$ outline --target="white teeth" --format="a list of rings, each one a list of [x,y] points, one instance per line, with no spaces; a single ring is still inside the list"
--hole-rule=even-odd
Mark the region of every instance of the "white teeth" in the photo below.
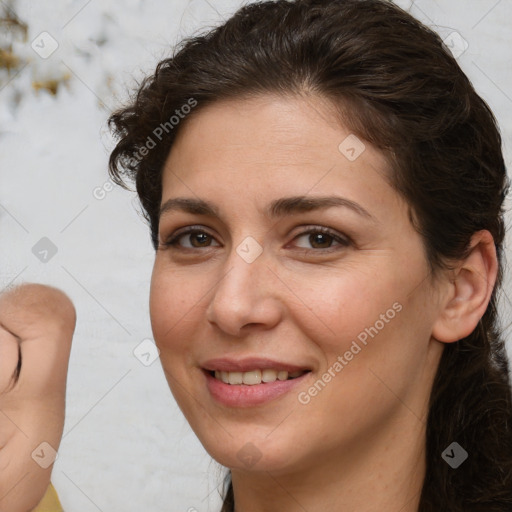
[[[243,382],[243,373],[241,372],[228,372],[229,378],[229,384],[236,385],[242,384]]]
[[[229,383],[229,377],[228,372],[220,371],[215,371],[215,378],[222,381],[227,384]]]
[[[266,369],[262,371],[262,381],[266,383],[267,382],[273,382],[277,380],[278,371],[270,369]]]
[[[260,384],[261,382],[261,371],[259,370],[253,370],[255,371],[245,372],[243,374],[243,384],[250,385]]]
[[[257,385],[257,384],[274,382],[277,380],[283,381],[301,376],[305,372],[301,370],[289,373],[286,371],[279,371],[271,369],[267,369],[261,370],[258,369],[246,372],[236,372],[215,371],[215,378],[227,384],[236,385],[244,384],[245,385]]]

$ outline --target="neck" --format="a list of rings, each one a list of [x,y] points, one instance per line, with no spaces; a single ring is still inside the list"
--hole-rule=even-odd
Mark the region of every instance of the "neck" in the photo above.
[[[235,501],[235,512],[275,512],[285,510],[289,512],[317,512],[329,510],[344,512],[371,512],[385,510],[396,510],[402,512],[417,512],[426,469],[425,454],[425,424],[405,408],[401,409],[399,418],[393,418],[384,429],[382,424],[374,435],[335,452],[316,454],[314,458],[292,468],[287,468],[277,472],[262,471],[256,472],[232,470],[232,478]]]

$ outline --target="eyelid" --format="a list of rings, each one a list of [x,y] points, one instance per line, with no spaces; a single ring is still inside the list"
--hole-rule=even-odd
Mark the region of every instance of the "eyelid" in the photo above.
[[[160,244],[164,248],[166,247],[175,246],[182,249],[188,249],[193,250],[198,248],[189,248],[180,246],[177,242],[181,237],[192,234],[198,233],[202,233],[206,234],[213,239],[215,239],[214,235],[209,232],[204,226],[200,225],[188,225],[190,226],[185,226],[176,230]]]
[[[297,249],[308,252],[320,253],[336,250],[336,247],[346,247],[353,244],[352,239],[348,236],[333,229],[325,226],[315,225],[299,226],[302,230],[293,237],[291,242],[303,236],[316,233],[321,233],[331,236],[338,244],[337,246],[320,249],[297,247]],[[173,246],[183,250],[209,249],[211,246],[192,248],[180,246],[178,242],[181,237],[192,234],[203,233],[210,237],[218,243],[214,235],[209,232],[203,225],[192,225],[180,228],[173,232],[161,245],[164,247],[169,247]]]
[[[325,234],[333,238],[340,246],[345,247],[353,244],[353,243],[350,237],[335,230],[324,226],[314,225],[307,226],[300,226],[304,229],[293,237],[292,241],[296,239],[306,235],[318,233]],[[337,246],[321,249],[311,249],[299,247],[298,249],[306,251],[313,251],[317,253],[330,251],[335,250]]]

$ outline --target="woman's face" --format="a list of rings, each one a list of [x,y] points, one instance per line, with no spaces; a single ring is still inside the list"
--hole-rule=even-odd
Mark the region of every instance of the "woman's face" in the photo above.
[[[327,103],[316,97],[302,98],[262,96],[252,99],[222,101],[202,109],[184,125],[164,167],[160,239],[153,272],[150,305],[153,330],[169,385],[180,407],[201,442],[213,457],[231,469],[295,471],[328,458],[346,459],[385,439],[422,438],[429,394],[442,346],[430,336],[440,308],[431,282],[421,239],[410,223],[406,204],[384,177],[389,171],[384,156],[367,142],[362,143],[336,120]]]

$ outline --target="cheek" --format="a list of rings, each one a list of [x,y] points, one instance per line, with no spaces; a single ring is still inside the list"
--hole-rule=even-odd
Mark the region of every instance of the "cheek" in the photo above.
[[[349,349],[353,340],[359,339],[362,343],[375,332],[375,323],[378,332],[383,331],[394,322],[401,308],[400,297],[403,286],[394,274],[381,269],[380,276],[353,268],[341,270],[329,269],[318,272],[293,277],[293,290],[299,301],[294,301],[293,320],[309,339],[313,340],[325,354],[331,357],[342,354]]]
[[[205,314],[205,292],[200,283],[195,281],[188,276],[180,276],[180,272],[165,270],[156,265],[152,275],[150,298],[150,312],[152,329],[155,342],[160,351],[160,359],[168,385],[177,403],[187,418],[194,418],[196,402],[190,400],[190,396],[200,396],[200,389],[194,390],[194,386],[198,386],[197,354],[193,353],[194,339],[198,338],[198,327]]]
[[[428,321],[418,317],[418,307],[422,302],[417,294],[409,294],[414,283],[402,278],[399,273],[383,273],[378,278],[353,271],[349,274],[317,280],[315,287],[311,288],[306,281],[296,281],[296,294],[313,299],[307,311],[297,308],[293,317],[293,322],[312,344],[311,354],[315,354],[322,365],[318,370],[317,380],[300,390],[299,402],[315,408],[322,417],[322,423],[333,429],[353,434],[353,424],[370,429],[376,428],[384,418],[403,407],[399,398],[407,395],[421,371],[429,338]],[[421,409],[413,400],[414,408]]]
[[[373,410],[376,416],[387,414],[392,408],[401,404],[397,397],[405,397],[414,386],[426,363],[432,324],[428,285],[416,286],[422,275],[418,266],[416,274],[407,276],[397,271],[400,267],[395,265],[395,270],[382,271],[380,277],[365,275],[354,271],[347,275],[318,281],[315,289],[322,293],[314,293],[304,280],[302,286],[297,282],[298,293],[308,294],[316,298],[308,315],[296,313],[293,320],[315,345],[324,365],[319,370],[321,380],[325,383],[333,382],[317,401],[317,406],[323,405],[326,411],[338,410],[341,416],[344,410],[349,410],[364,423],[368,408]],[[312,388],[310,397],[316,396],[316,391]],[[320,382],[319,389],[324,389]]]
[[[171,352],[175,354],[182,352],[191,343],[187,343],[191,333],[187,334],[187,329],[191,329],[195,323],[193,319],[200,313],[200,309],[205,306],[201,300],[202,290],[190,277],[190,273],[186,276],[176,271],[167,271],[157,263],[154,268],[151,282],[150,301],[150,311],[151,323],[156,344],[160,350],[163,361],[167,359],[167,353]]]

